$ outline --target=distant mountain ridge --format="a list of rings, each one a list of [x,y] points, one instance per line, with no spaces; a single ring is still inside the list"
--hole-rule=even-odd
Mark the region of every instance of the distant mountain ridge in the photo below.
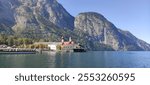
[[[75,41],[80,43],[84,45],[87,48],[91,50],[150,50],[150,44],[147,43],[137,38],[133,35],[130,32],[119,29],[113,24],[107,20],[104,16],[98,13],[92,12],[88,12],[80,13],[78,16],[74,17],[67,12],[63,7],[62,5],[57,2],[57,0],[0,0],[0,33],[3,34],[12,35],[16,35],[22,37],[35,38],[39,39],[40,38],[50,38],[51,41],[59,41],[61,36],[67,37],[65,38],[72,36]]]

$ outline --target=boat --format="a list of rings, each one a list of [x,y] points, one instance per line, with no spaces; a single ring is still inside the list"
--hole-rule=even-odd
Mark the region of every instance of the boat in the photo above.
[[[83,48],[76,48],[72,50],[75,52],[85,52],[87,51]]]

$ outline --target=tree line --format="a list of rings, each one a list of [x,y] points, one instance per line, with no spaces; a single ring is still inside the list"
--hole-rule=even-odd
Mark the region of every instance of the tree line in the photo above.
[[[9,36],[2,34],[0,34],[0,45],[4,44],[10,46],[15,46],[13,45],[17,46],[24,45],[33,44],[33,40],[28,38],[20,38],[13,36]]]
[[[47,42],[47,40],[43,39],[39,39],[39,40],[28,38],[18,37],[11,35],[7,36],[9,35],[0,34],[0,45],[5,45],[13,47],[26,48],[30,48],[34,49],[32,48],[40,49],[38,48],[43,49],[48,48],[48,45],[40,44],[34,44],[34,42]]]

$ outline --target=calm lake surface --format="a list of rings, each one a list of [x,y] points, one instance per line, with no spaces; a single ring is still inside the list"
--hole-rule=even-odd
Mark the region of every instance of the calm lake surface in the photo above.
[[[90,52],[80,53],[73,53],[57,52],[59,53],[53,52],[45,52],[42,54],[0,54],[0,67],[3,68],[150,68],[150,52],[146,51],[139,51],[141,52],[133,51],[124,52],[102,51],[88,51]]]

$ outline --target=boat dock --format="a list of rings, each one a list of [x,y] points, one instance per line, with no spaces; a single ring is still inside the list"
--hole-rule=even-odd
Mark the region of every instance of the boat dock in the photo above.
[[[35,54],[37,52],[36,49],[32,49],[22,48],[0,48],[0,54]]]

